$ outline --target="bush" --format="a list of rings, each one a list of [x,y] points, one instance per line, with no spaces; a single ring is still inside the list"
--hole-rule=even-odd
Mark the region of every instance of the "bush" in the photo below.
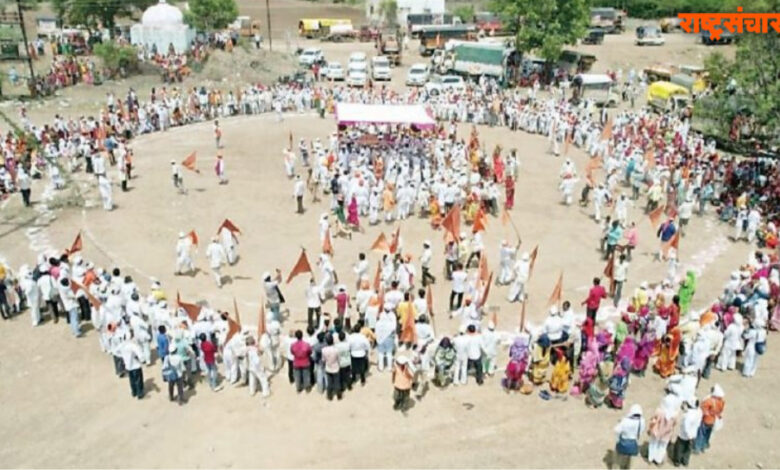
[[[119,74],[123,69],[125,73],[138,70],[138,61],[137,52],[135,48],[131,46],[121,46],[112,41],[95,44],[93,53],[103,61],[103,65],[107,76],[111,78]]]

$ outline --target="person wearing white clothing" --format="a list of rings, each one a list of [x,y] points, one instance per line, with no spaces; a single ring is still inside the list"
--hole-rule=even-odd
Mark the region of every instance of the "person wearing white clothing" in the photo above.
[[[98,176],[98,188],[102,199],[103,205],[104,210],[109,211],[113,210],[112,193],[112,188],[110,180],[105,176]]]
[[[219,236],[220,236],[222,246],[226,255],[226,258],[229,265],[233,265],[237,260],[237,241],[235,236],[232,231],[227,228],[223,226],[220,230]]]
[[[205,253],[209,261],[211,269],[218,287],[222,288],[222,279],[221,268],[223,263],[225,262],[226,256],[223,246],[218,241],[217,237],[212,237],[211,242],[207,248]]]
[[[356,288],[360,289],[359,288],[362,280],[367,277],[368,273],[368,262],[365,253],[359,253],[358,258],[358,262],[354,265],[353,270],[355,274],[356,278]]]
[[[256,344],[255,339],[250,337],[246,339],[247,348],[249,392],[250,396],[254,396],[259,382],[261,393],[263,397],[268,397],[270,393],[268,377],[263,363],[260,348]]]
[[[500,258],[500,267],[499,276],[497,282],[498,285],[506,285],[510,283],[514,276],[513,266],[517,250],[517,247],[513,247],[505,240],[501,241]]]
[[[20,286],[27,300],[27,304],[30,310],[32,325],[37,326],[41,323],[40,305],[41,297],[38,285],[32,276],[32,272],[26,264],[20,268]]]
[[[631,457],[639,455],[639,439],[645,428],[645,423],[641,406],[637,404],[631,406],[628,414],[615,426],[614,431],[617,437],[616,454],[616,461],[612,464],[617,464],[619,468],[626,469],[630,468]]]
[[[469,337],[465,335],[466,327],[462,325],[459,335],[453,338],[452,344],[456,354],[454,369],[453,385],[465,385],[467,380],[469,352],[469,346],[470,342]]]
[[[659,465],[663,464],[666,454],[668,445],[670,441],[676,425],[681,401],[675,395],[669,394],[664,397],[661,404],[650,419],[648,433],[650,436],[648,448],[648,458],[649,462]]]
[[[175,274],[178,275],[188,273],[194,271],[194,267],[190,251],[192,246],[192,239],[183,232],[179,232],[179,236],[176,247],[176,267]]]
[[[743,338],[745,341],[745,347],[743,353],[743,362],[742,375],[745,377],[753,377],[756,373],[759,356],[765,353],[767,333],[763,322],[757,319],[753,319],[750,326],[744,333]]]
[[[487,329],[481,334],[482,348],[484,352],[483,361],[483,370],[487,375],[491,376],[496,372],[497,368],[496,360],[499,338],[495,330],[496,325],[492,320],[487,324]]]
[[[727,327],[724,333],[723,343],[717,364],[717,368],[722,371],[735,369],[736,365],[736,355],[737,351],[742,349],[743,319],[741,313],[734,314],[732,323]]]
[[[119,348],[120,356],[122,358],[125,368],[128,372],[132,396],[138,399],[142,399],[144,394],[143,373],[142,367],[143,355],[142,349],[137,342],[134,336],[133,329],[129,329],[127,337]]]
[[[703,414],[698,402],[695,398],[683,403],[683,413],[681,417],[680,422],[678,437],[674,444],[672,451],[672,460],[675,466],[681,465],[688,466],[694,440],[695,440],[702,420]]]
[[[522,255],[521,259],[515,263],[514,270],[514,280],[510,287],[507,299],[510,302],[522,302],[525,298],[525,287],[530,275],[530,258],[527,252]]]

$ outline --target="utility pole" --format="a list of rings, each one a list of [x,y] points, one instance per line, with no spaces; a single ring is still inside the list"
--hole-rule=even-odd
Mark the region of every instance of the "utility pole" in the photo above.
[[[25,24],[23,15],[23,11],[21,3],[21,0],[16,0],[17,7],[21,31],[24,43],[24,48],[30,73],[31,86],[30,91],[33,96],[35,93],[35,76],[34,69],[28,43]]]
[[[271,19],[271,15],[269,3],[269,0],[266,0],[266,9],[267,17],[268,31],[268,35],[269,51],[272,51],[272,40]]]

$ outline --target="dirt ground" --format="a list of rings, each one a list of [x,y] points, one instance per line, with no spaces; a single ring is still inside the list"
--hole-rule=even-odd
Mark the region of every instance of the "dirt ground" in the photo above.
[[[1,324],[0,343],[5,345],[0,360],[0,421],[5,443],[0,449],[1,467],[547,467],[606,467],[614,444],[613,427],[622,415],[620,411],[587,409],[580,398],[566,397],[545,401],[536,396],[504,394],[496,377],[487,379],[485,385],[432,390],[405,415],[392,411],[390,375],[372,371],[366,386],[347,393],[343,401],[329,402],[317,394],[297,396],[283,372],[272,379],[271,398],[249,397],[245,386],[212,393],[203,381],[188,396],[187,406],[179,407],[167,401],[158,363],[143,370],[148,393],[144,401],[131,400],[127,381],[115,378],[111,359],[100,352],[94,331],[75,341],[64,324],[31,327],[27,314]],[[317,218],[328,206],[307,202],[307,213],[296,216],[291,182],[285,178],[281,152],[291,131],[295,138],[324,138],[336,128],[333,120],[306,115],[289,115],[279,124],[270,116],[230,118],[223,122],[228,185],[219,185],[211,170],[215,153],[210,122],[134,140],[136,175],[127,194],[115,189],[116,210],[108,213],[96,208],[45,213],[41,204],[36,210],[22,210],[17,197],[4,206],[0,228],[0,259],[16,267],[33,259],[39,249],[68,247],[78,229],[84,232],[84,257],[104,266],[119,266],[146,291],[149,276],[159,277],[170,299],[179,291],[185,299],[208,301],[214,307],[230,310],[235,296],[245,324],[256,325],[262,272],[279,267],[286,275],[303,245],[312,255],[318,252]],[[530,287],[528,322],[538,324],[546,317],[543,309],[559,271],[564,270],[564,298],[580,303],[592,278],[605,267],[597,251],[598,226],[584,209],[560,206],[556,186],[561,160],[546,153],[546,139],[499,129],[481,128],[488,147],[518,148],[522,161],[513,217],[523,237],[523,251],[540,244],[540,255]],[[692,458],[692,467],[780,467],[776,438],[780,404],[773,396],[780,383],[778,354],[770,348],[753,380],[717,371],[699,386],[700,397],[717,381],[726,391],[725,427],[715,435],[710,452]],[[701,308],[717,295],[731,270],[746,259],[750,247],[725,240],[730,230],[710,217],[693,219],[689,234],[681,241],[681,270],[691,267],[702,272],[693,308]],[[241,229],[238,264],[224,270],[231,280],[217,290],[206,270],[191,277],[173,277],[176,233],[196,229],[203,238],[214,232],[223,218],[230,217]],[[670,36],[666,48],[636,49],[625,35],[609,38],[598,50],[598,67],[629,67],[660,60],[691,63],[705,50],[683,35]],[[628,294],[643,280],[659,281],[667,270],[665,264],[653,262],[650,252],[657,248],[650,226],[637,208],[630,216],[640,224],[640,248],[629,271]],[[391,232],[396,226],[383,224],[348,239],[335,239],[335,267],[348,286],[355,280],[350,270],[360,251],[366,251],[380,231]],[[31,109],[34,118],[93,110],[102,103],[105,88],[65,90],[63,100],[79,104],[59,107],[57,99]],[[443,271],[442,234],[414,217],[400,224],[405,250],[419,257],[423,239],[434,241],[434,273]],[[663,381],[650,373],[646,378],[632,378],[625,404],[640,403],[649,415],[662,400]],[[181,158],[196,149],[202,174],[186,173],[187,196],[177,195],[170,181],[168,160]],[[304,276],[282,287],[290,307],[284,330],[305,325]],[[520,308],[505,302],[506,287],[493,288],[489,304],[499,307],[498,329],[510,333],[518,327]],[[444,314],[450,284],[439,281],[434,289],[437,335],[451,334],[458,326]],[[490,267],[497,268],[499,240],[515,238],[511,229],[491,218],[485,238]],[[351,45],[327,46],[326,56],[346,59]],[[308,2],[290,2],[289,17],[295,17]],[[586,156],[574,150],[572,157],[582,172]],[[403,71],[395,70],[393,87],[402,87]],[[205,270],[207,265],[201,248],[195,265]],[[33,199],[38,201],[42,187],[34,186]],[[125,83],[107,85],[125,91]],[[502,368],[508,351],[500,350]],[[368,254],[373,267],[378,255]]]

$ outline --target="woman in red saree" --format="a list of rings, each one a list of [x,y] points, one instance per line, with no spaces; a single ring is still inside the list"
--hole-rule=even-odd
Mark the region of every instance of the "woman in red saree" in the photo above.
[[[497,146],[493,154],[493,172],[495,177],[495,181],[499,182],[504,180],[505,165],[501,157],[501,150],[500,146]]]
[[[355,196],[353,195],[348,206],[348,210],[347,221],[350,226],[354,229],[360,230],[360,227],[357,201]]]
[[[514,205],[515,188],[515,184],[514,180],[511,175],[506,175],[504,182],[505,182],[505,206],[506,210],[512,210]]]

